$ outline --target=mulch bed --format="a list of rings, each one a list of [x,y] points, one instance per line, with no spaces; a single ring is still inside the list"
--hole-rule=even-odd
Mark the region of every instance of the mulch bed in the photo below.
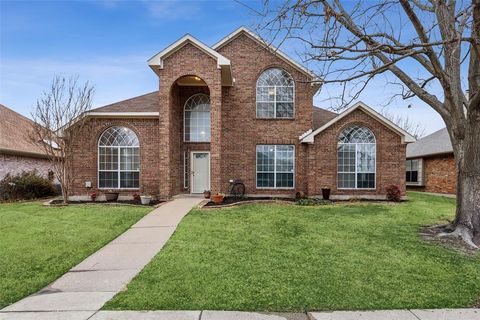
[[[225,207],[243,204],[263,202],[279,202],[293,204],[295,203],[295,199],[291,198],[283,197],[225,197],[223,202],[220,204],[215,204],[212,200],[203,205],[203,207],[207,207],[216,208]]]
[[[82,204],[113,204],[111,205],[119,204],[138,205],[142,205],[141,203],[140,201],[128,200],[116,200],[118,201],[113,201],[109,202],[105,201],[69,201],[68,203],[69,205]],[[155,206],[163,202],[164,201],[153,200],[152,199],[148,205],[143,205],[144,206]],[[54,205],[63,205],[63,201],[61,200],[54,200],[49,203],[49,204]]]

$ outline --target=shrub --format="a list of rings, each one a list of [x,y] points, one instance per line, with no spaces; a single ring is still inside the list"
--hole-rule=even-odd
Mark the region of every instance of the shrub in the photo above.
[[[15,175],[7,174],[0,182],[0,201],[6,201],[25,200],[45,197],[55,195],[55,189],[51,181],[42,177],[35,171],[31,171],[29,172],[25,172]]]
[[[296,204],[302,206],[308,206],[325,205],[332,204],[332,201],[319,198],[303,198],[305,199],[300,199],[296,201]]]
[[[399,202],[401,201],[401,193],[400,188],[396,185],[388,185],[386,188],[386,196],[388,201]]]

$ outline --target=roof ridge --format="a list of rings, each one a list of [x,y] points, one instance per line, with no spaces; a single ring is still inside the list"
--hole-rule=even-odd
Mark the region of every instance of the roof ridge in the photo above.
[[[12,112],[21,117],[29,121],[30,122],[34,122],[33,120],[26,116],[8,107],[3,104],[0,103],[0,106],[6,109],[10,112]]]

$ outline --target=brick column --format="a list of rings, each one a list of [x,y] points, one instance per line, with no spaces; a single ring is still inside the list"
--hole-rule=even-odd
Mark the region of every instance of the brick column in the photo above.
[[[221,170],[222,136],[222,88],[220,83],[216,83],[210,87],[211,119],[210,165],[210,175],[211,189],[212,193],[221,192],[221,180],[222,174]]]
[[[171,143],[170,138],[171,122],[172,118],[171,111],[173,107],[173,103],[170,91],[170,86],[161,84],[159,92],[159,135],[159,163],[158,167],[159,183],[159,193],[161,198],[168,198],[172,195],[171,188]]]

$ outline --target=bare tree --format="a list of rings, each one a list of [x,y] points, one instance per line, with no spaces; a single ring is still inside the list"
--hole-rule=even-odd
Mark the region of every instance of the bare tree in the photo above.
[[[417,139],[422,138],[425,134],[425,129],[424,125],[420,122],[412,120],[410,117],[406,116],[396,115],[385,110],[380,113],[385,117],[409,133]]]
[[[458,177],[456,218],[444,231],[442,235],[460,236],[469,246],[479,249],[473,240],[480,231],[480,0],[390,0],[357,2],[334,0],[289,0],[277,5],[266,0],[260,28],[270,41],[282,42],[291,40],[304,48],[304,59],[315,69],[322,85],[333,84],[349,89],[343,91],[351,93],[347,96],[355,99],[375,76],[386,73],[394,78],[400,89],[395,94],[405,99],[419,98],[440,114],[446,124],[453,146]],[[345,106],[351,101],[344,95],[342,101]]]
[[[33,138],[36,142],[40,142],[51,164],[54,173],[61,186],[63,202],[68,203],[69,189],[72,183],[72,170],[73,150],[72,141],[81,131],[85,122],[85,117],[82,115],[91,108],[94,91],[94,87],[87,82],[81,86],[78,82],[78,77],[71,77],[67,79],[61,76],[55,76],[49,89],[43,92],[42,97],[37,101],[36,106],[32,112],[33,126]]]

